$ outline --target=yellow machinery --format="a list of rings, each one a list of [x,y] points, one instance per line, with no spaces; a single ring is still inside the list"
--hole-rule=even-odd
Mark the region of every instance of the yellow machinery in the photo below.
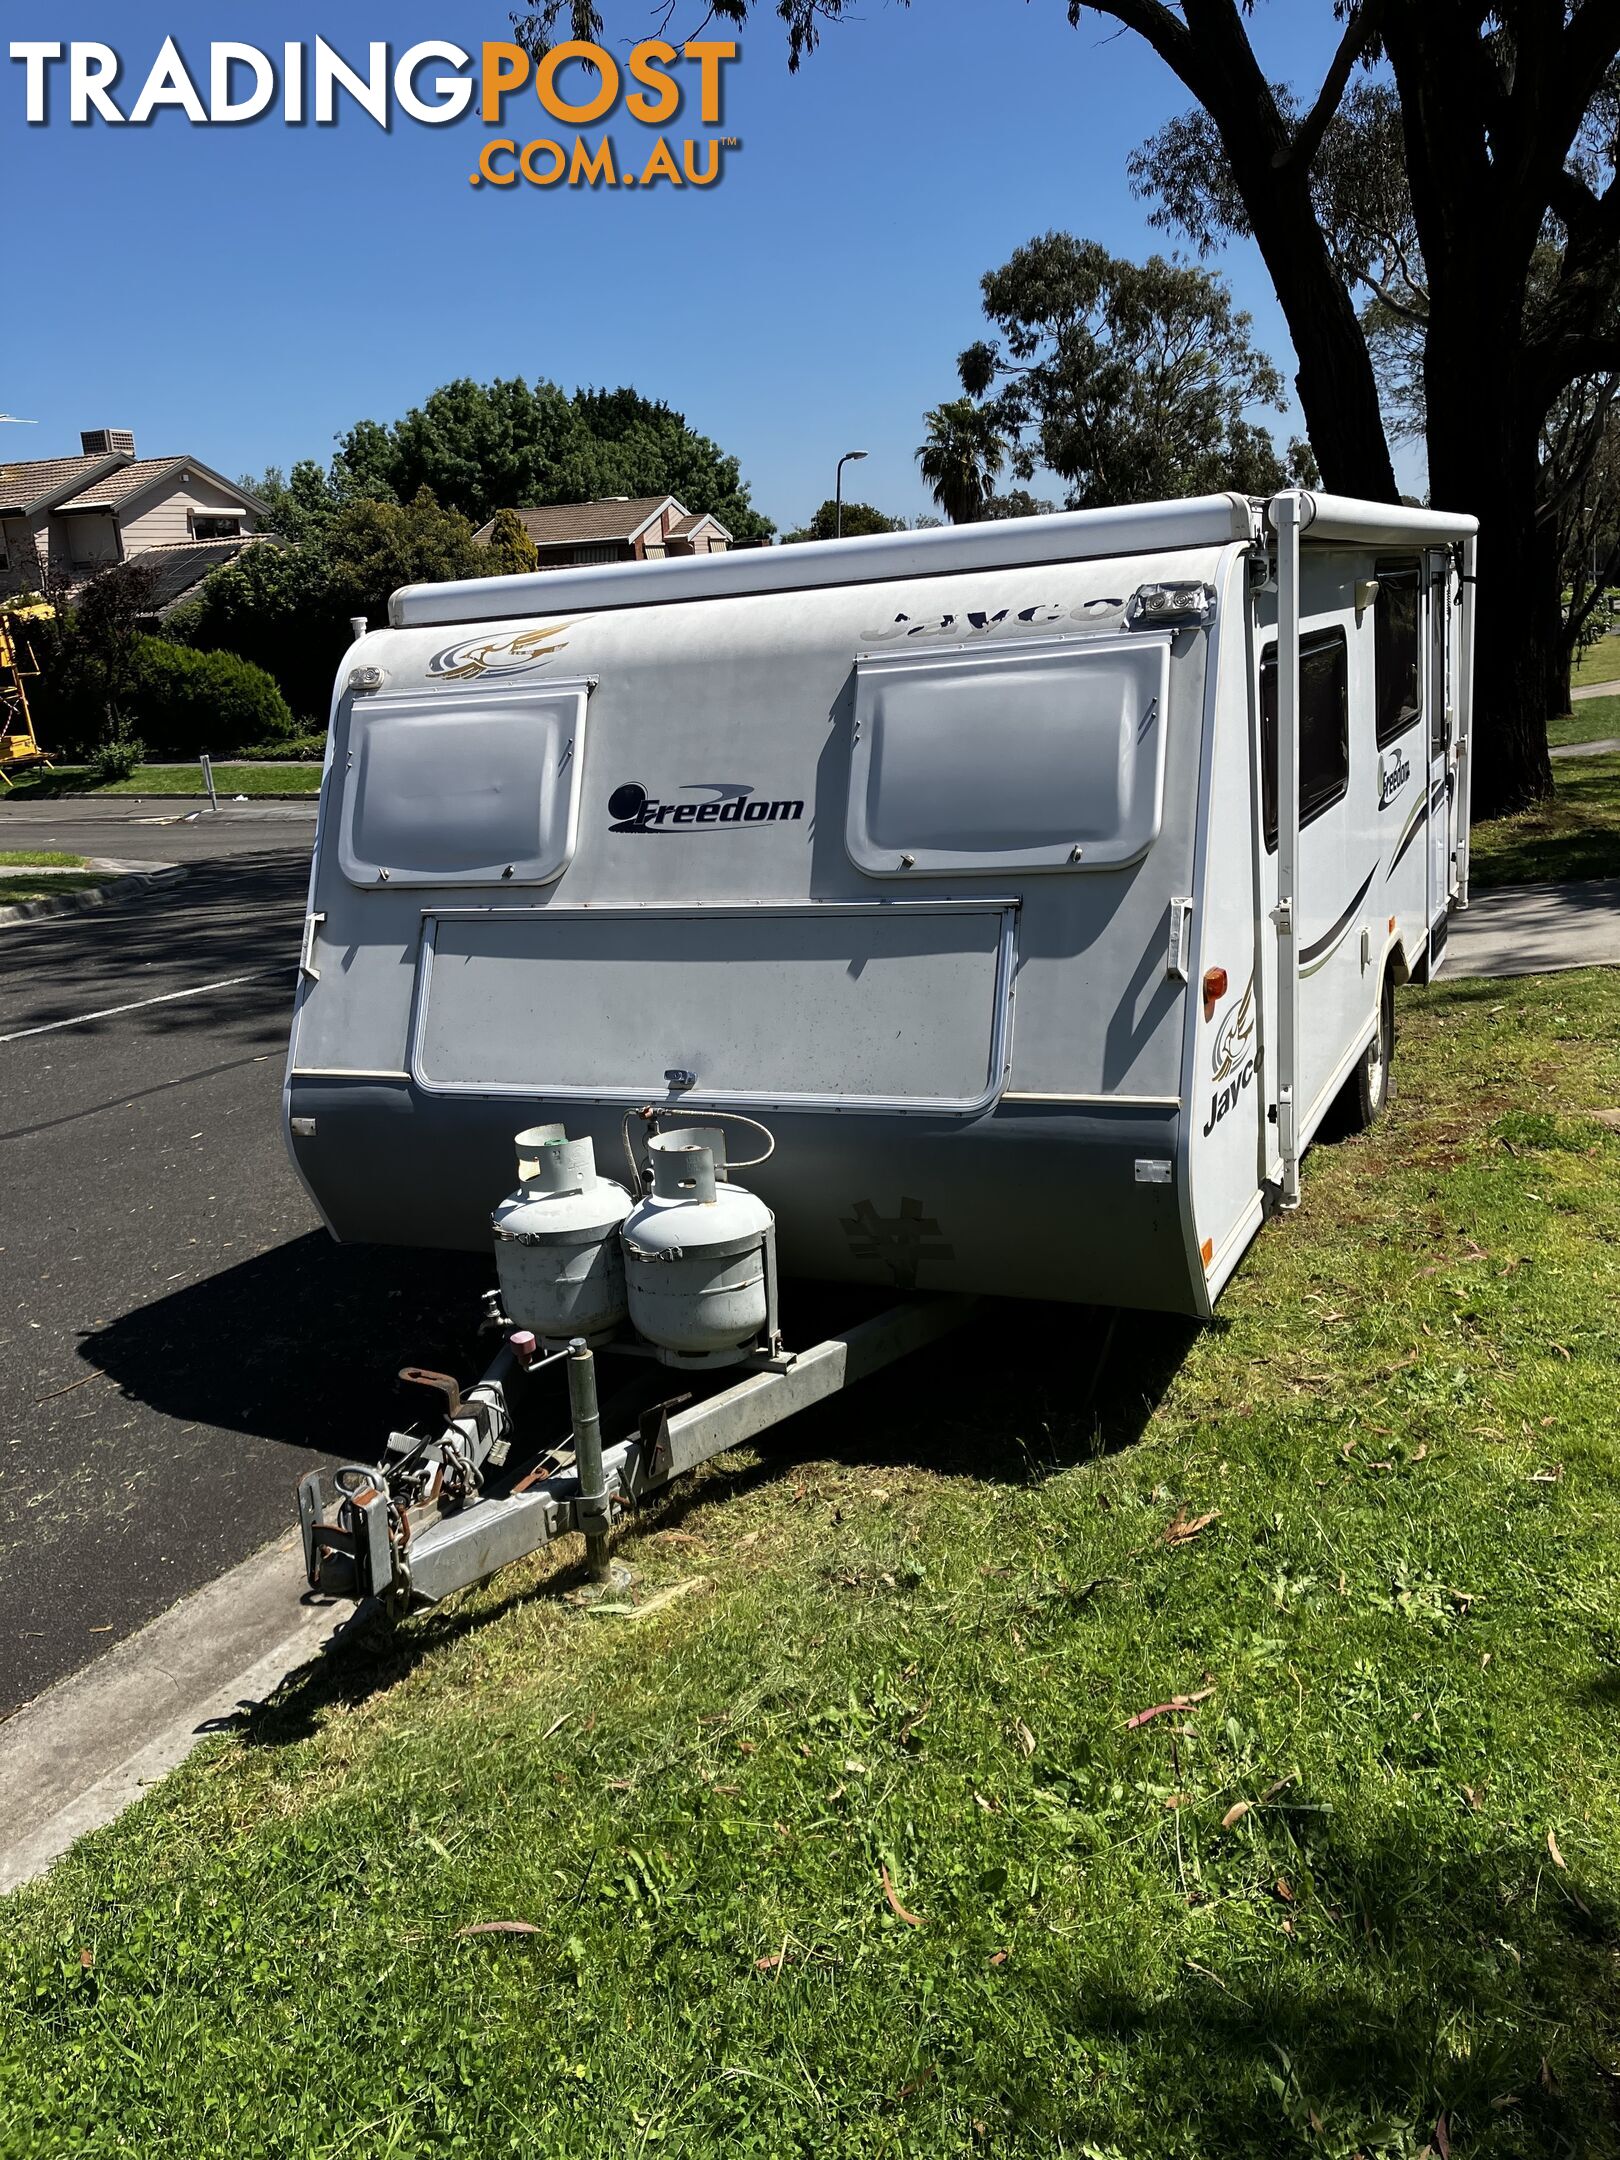
[[[14,774],[50,765],[52,761],[38,743],[26,691],[26,679],[37,676],[38,670],[18,640],[17,625],[22,620],[47,618],[54,612],[46,603],[38,602],[8,612],[0,608],[0,777],[9,789]]]

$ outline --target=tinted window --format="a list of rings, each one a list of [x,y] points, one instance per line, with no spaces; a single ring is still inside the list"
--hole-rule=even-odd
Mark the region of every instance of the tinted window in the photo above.
[[[1299,766],[1300,824],[1305,825],[1345,794],[1348,784],[1348,647],[1343,629],[1304,634],[1300,648],[1300,749]],[[1263,649],[1261,667],[1262,782],[1267,849],[1276,847],[1278,804],[1278,651],[1274,640]]]
[[[1375,609],[1376,730],[1380,748],[1399,736],[1419,718],[1422,708],[1420,661],[1421,581],[1420,566],[1415,562],[1378,565],[1377,576],[1379,589]]]

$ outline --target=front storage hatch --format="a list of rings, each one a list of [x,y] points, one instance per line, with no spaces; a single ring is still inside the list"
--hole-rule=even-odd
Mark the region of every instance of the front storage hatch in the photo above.
[[[425,916],[410,1056],[412,1078],[427,1092],[640,1102],[666,1100],[673,1075],[687,1076],[693,1102],[968,1113],[992,1103],[1004,1084],[1009,1056],[1017,906],[1001,899],[665,908],[574,907],[443,909]]]

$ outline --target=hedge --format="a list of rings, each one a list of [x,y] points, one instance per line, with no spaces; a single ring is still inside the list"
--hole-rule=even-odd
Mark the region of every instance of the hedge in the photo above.
[[[205,751],[218,758],[235,755],[246,748],[295,735],[294,716],[272,678],[260,667],[224,651],[202,651],[149,637],[137,649],[130,717],[132,730],[145,741],[149,755],[191,757]]]

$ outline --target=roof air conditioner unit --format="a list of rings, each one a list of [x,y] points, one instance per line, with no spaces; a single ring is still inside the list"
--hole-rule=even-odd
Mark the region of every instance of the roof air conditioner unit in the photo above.
[[[107,428],[80,432],[83,455],[92,456],[122,454],[133,458],[136,448],[134,433],[128,430]]]

